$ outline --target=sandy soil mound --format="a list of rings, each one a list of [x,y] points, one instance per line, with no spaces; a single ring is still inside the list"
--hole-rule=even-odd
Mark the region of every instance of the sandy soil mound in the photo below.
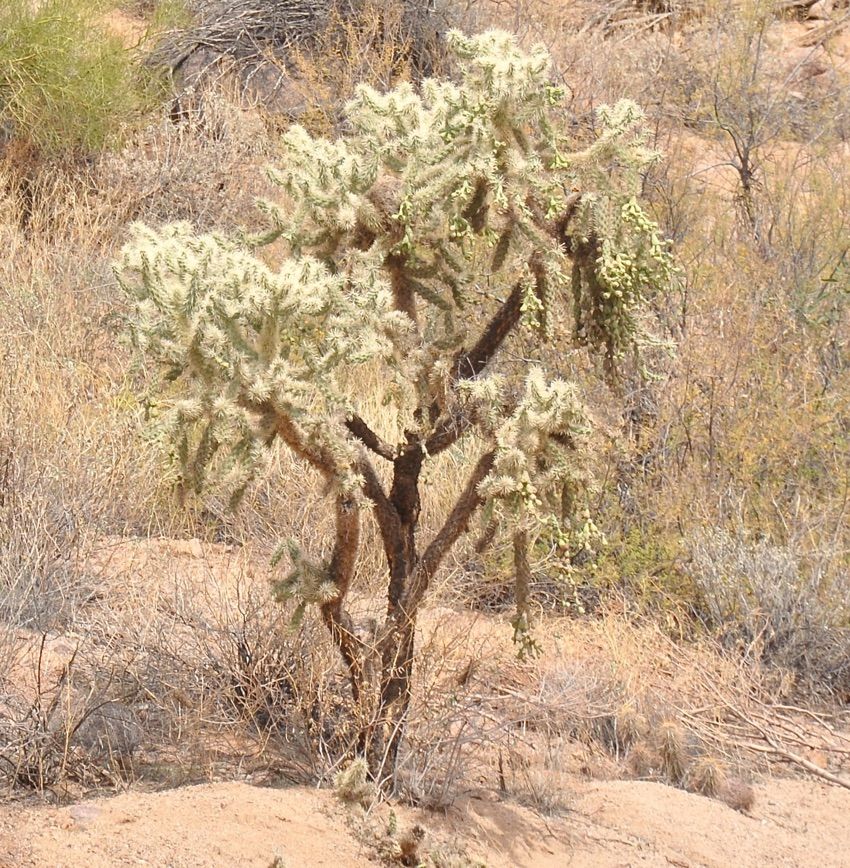
[[[267,866],[279,855],[286,865],[372,865],[364,849],[347,830],[344,814],[329,794],[310,790],[273,790],[232,783],[200,786],[152,794],[129,792],[110,799],[98,799],[60,808],[7,809],[0,820],[0,865],[109,866],[150,864],[164,866]]]
[[[400,831],[418,822],[428,830],[421,853],[452,853],[452,865],[483,863],[490,866],[724,866],[844,866],[850,847],[850,792],[805,781],[775,780],[757,788],[757,804],[749,816],[734,811],[720,803],[652,782],[576,782],[566,816],[549,818],[487,794],[460,800],[444,815],[395,808]],[[0,864],[7,866],[116,866],[150,864],[165,866],[270,866],[277,856],[286,867],[331,865],[362,866],[380,864],[376,850],[363,838],[363,817],[339,804],[331,793],[297,788],[281,790],[232,783],[203,785],[154,794],[132,792],[64,807],[6,808],[0,816]]]

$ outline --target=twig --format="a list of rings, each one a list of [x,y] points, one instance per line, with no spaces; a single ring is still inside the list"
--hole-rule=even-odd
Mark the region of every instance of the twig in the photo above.
[[[751,743],[739,743],[739,746],[755,752],[775,755],[789,762],[800,766],[810,773],[833,784],[850,789],[850,781],[840,777],[818,766],[814,763],[795,753],[787,750],[769,741],[768,745],[763,745]]]

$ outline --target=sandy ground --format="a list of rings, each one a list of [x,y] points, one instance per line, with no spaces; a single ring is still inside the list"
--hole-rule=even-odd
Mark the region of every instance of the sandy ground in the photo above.
[[[850,849],[850,791],[805,781],[773,780],[756,787],[757,803],[750,815],[741,814],[721,803],[651,782],[575,782],[565,816],[545,817],[488,793],[458,801],[445,815],[395,808],[400,832],[418,822],[427,830],[422,852],[465,854],[489,866],[612,866],[753,866],[847,866]],[[328,865],[359,866],[381,864],[376,851],[363,834],[364,820],[356,811],[339,804],[331,793],[299,788],[275,789],[229,783],[196,786],[154,794],[137,792],[60,807],[7,807],[0,810],[0,865],[7,866],[194,866],[270,866],[277,856],[287,868]]]

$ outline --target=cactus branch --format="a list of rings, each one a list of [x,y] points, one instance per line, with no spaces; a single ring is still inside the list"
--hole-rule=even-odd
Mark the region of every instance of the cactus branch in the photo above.
[[[368,448],[373,453],[389,461],[393,461],[396,456],[395,449],[372,430],[364,420],[358,414],[353,414],[346,421],[346,426],[350,433]]]
[[[402,602],[404,610],[415,612],[445,556],[456,542],[468,529],[470,519],[485,500],[479,492],[479,486],[492,470],[495,462],[495,451],[489,451],[480,457],[468,479],[464,489],[442,527],[424,552]]]

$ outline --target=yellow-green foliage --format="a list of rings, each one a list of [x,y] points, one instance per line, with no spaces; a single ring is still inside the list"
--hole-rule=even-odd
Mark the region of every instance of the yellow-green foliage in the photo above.
[[[78,150],[92,152],[117,137],[123,125],[139,107],[140,101],[130,56],[116,37],[108,33],[98,18],[104,7],[98,0],[4,0],[0,7],[0,118],[6,136],[24,139],[44,152]]]

